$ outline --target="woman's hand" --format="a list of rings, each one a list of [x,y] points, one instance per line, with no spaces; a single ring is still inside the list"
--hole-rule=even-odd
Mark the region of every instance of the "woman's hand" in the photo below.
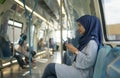
[[[78,49],[71,44],[69,43],[64,45],[69,49],[67,50],[69,50],[74,53],[77,54],[78,54]]]

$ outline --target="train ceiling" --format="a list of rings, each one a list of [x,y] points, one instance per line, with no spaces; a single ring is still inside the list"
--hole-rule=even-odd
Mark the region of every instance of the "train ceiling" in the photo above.
[[[91,12],[91,6],[93,2],[93,0],[63,0],[63,3],[66,14],[67,17],[68,15],[68,18],[71,24],[68,24],[72,26],[75,19],[81,16],[82,15],[86,14],[90,14]],[[57,0],[38,0],[38,2],[35,10],[39,15],[43,16],[46,20],[54,22],[55,20],[55,22],[59,22],[60,14],[59,16],[60,12],[59,13],[60,9],[60,6]],[[24,0],[28,2],[24,3],[31,8],[33,8],[35,4],[35,0]],[[12,6],[8,8],[13,9],[14,9],[14,7],[16,3],[17,2],[15,2],[12,0],[6,0],[6,2],[8,1],[12,3],[8,6]],[[19,6],[18,8],[20,9],[18,11],[21,16],[25,14],[24,12],[25,12],[21,7],[21,10]],[[36,23],[40,24],[42,22],[40,21],[40,22],[36,20],[41,20],[39,18],[34,16],[35,20],[35,24]],[[21,0],[20,0],[21,2],[23,1]],[[7,6],[9,4],[8,2]]]
[[[57,0],[38,0],[38,3],[35,11],[42,16],[48,20],[54,19],[54,20],[58,21],[60,16],[59,17],[60,12],[59,14],[60,8],[60,7]],[[82,15],[86,14],[90,14],[90,2],[93,0],[63,0],[64,6],[66,13],[68,12],[70,18],[71,17],[73,16],[74,19],[74,16],[72,15],[76,15],[75,18]],[[35,3],[34,1],[36,0],[25,0],[28,2],[26,4],[31,8],[33,8]],[[67,2],[67,7],[66,5]]]

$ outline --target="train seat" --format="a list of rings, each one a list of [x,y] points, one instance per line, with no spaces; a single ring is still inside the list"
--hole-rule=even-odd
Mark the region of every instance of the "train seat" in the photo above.
[[[10,59],[10,56],[6,56],[8,57],[3,56],[3,53],[1,47],[0,50],[0,59]]]
[[[104,77],[101,78],[120,78],[120,47],[116,47],[112,49],[111,50],[109,54],[108,54],[106,59],[105,60],[105,68],[106,66],[105,71],[106,69],[105,74],[104,72],[102,76]],[[103,76],[104,74],[105,76]]]
[[[107,45],[105,45],[99,50],[98,54],[95,66],[94,71],[94,73],[93,78],[101,78],[102,73],[104,69],[104,63],[105,61],[104,60],[106,56],[107,56],[111,49],[111,46]]]

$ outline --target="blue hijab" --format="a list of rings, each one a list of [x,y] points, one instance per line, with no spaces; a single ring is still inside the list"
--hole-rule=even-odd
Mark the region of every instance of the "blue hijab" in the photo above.
[[[84,29],[85,27],[85,32],[79,39],[79,45],[78,49],[81,51],[88,43],[90,40],[95,40],[98,46],[98,50],[102,44],[102,34],[100,22],[98,18],[95,16],[85,15],[83,16],[78,19],[77,18],[77,22],[78,22],[83,25]]]

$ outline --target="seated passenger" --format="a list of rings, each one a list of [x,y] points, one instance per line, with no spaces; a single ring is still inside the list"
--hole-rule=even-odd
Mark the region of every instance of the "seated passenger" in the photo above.
[[[98,49],[99,49],[102,42],[102,38],[100,22],[98,18],[94,16],[86,15],[83,16],[78,19],[77,20],[78,25],[78,29],[81,35],[82,35],[79,39],[79,47],[77,48],[75,47],[71,44],[70,43],[66,44],[67,49],[74,53],[76,57],[74,59],[74,63],[73,61],[72,66],[70,66],[63,64],[52,63],[48,64],[41,78],[49,78],[51,76],[55,78],[92,78],[93,73],[93,69],[95,62],[97,54]]]
[[[45,46],[43,40],[43,38],[42,38],[38,41],[37,48],[39,50],[43,50]]]
[[[27,41],[26,40],[27,39],[27,36],[25,34],[22,34],[20,35],[20,39],[17,46],[15,50],[16,50],[16,52],[14,56],[17,59],[18,63],[20,65],[20,67],[24,68],[24,65],[26,65],[26,63],[28,63],[28,58],[29,58],[29,52],[28,52]],[[22,59],[23,56],[25,56],[25,61]],[[34,55],[37,53],[34,53]],[[33,54],[30,54],[33,55]],[[32,52],[31,52],[32,53]],[[31,61],[32,61],[32,60]]]
[[[49,48],[53,49],[52,50],[52,54],[54,54],[54,50],[55,44],[53,38],[49,38]]]
[[[20,37],[20,39],[17,46],[16,51],[21,54],[22,54],[27,57],[29,57],[29,55],[27,51],[27,40],[26,42],[27,36],[25,34],[21,34]]]

